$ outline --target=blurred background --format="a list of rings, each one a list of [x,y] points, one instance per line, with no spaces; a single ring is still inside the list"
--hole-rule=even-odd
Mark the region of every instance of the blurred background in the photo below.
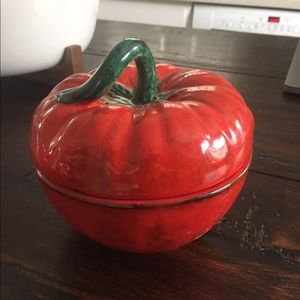
[[[19,0],[1,0],[1,76],[25,74],[47,69],[58,64],[62,58],[65,47],[74,44],[80,45],[83,51],[87,48],[93,36],[97,21],[99,28],[101,20],[155,25],[201,30],[221,30],[280,36],[299,37],[300,33],[300,0],[165,0],[161,1],[153,0],[29,0],[25,1]],[[128,36],[128,32],[124,33]]]
[[[216,29],[267,34],[293,36],[299,36],[300,16],[295,12],[300,9],[300,0],[288,0],[284,1],[276,0],[165,0],[161,1],[141,0],[100,0],[100,6],[98,18],[105,20],[121,21],[181,27],[193,26],[193,28],[208,29]]]

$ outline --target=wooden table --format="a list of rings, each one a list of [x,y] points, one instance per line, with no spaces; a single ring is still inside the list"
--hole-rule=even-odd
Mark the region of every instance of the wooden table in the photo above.
[[[93,39],[84,56],[86,70],[97,66],[116,43],[125,37],[139,37],[147,41],[158,61],[166,61],[186,67],[204,67],[218,72],[235,85],[244,97],[255,116],[256,123],[253,161],[246,184],[234,206],[221,222],[203,237],[180,249],[164,253],[143,255],[124,253],[102,247],[75,231],[59,217],[46,198],[34,174],[28,151],[28,133],[30,121],[34,109],[51,87],[17,77],[2,79],[2,205],[1,209],[2,235],[2,299],[206,299],[300,299],[300,107],[300,98],[282,92],[284,80],[297,40],[290,38],[172,28],[111,22],[99,22]]]

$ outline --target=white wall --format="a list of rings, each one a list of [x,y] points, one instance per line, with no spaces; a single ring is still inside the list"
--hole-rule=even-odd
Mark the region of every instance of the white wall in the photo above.
[[[161,25],[181,27],[186,27],[192,10],[192,3],[187,3],[175,1],[155,1],[117,0],[100,0],[100,4],[98,18],[104,20],[121,21],[135,23],[139,23]]]

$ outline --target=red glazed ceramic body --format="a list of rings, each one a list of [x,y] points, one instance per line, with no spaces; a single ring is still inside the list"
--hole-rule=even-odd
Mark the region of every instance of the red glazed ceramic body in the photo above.
[[[163,64],[155,66],[155,78],[149,77],[153,84],[149,87],[142,76],[149,68],[141,69],[140,62],[136,59],[137,65],[128,65],[118,72],[117,86],[106,87],[100,96],[94,94],[84,99],[63,103],[58,100],[65,91],[72,91],[84,87],[92,82],[99,72],[73,75],[56,86],[37,108],[33,118],[30,144],[33,162],[48,197],[60,214],[74,227],[96,241],[106,246],[134,252],[152,252],[176,248],[193,240],[206,232],[222,218],[234,202],[244,183],[252,152],[253,118],[243,99],[233,86],[219,75],[203,70],[186,71],[179,67]],[[133,101],[129,100],[131,93],[136,95]],[[105,62],[100,68],[105,68]],[[119,92],[117,96],[113,89]]]

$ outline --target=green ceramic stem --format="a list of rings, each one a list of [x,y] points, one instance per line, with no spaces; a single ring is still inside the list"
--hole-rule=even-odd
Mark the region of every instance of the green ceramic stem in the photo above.
[[[101,66],[96,71],[90,79],[77,88],[69,89],[61,92],[57,97],[57,101],[61,103],[74,103],[99,97],[103,96],[113,85],[122,72],[131,61],[135,59],[138,75],[138,81],[134,97],[131,102],[134,104],[144,104],[149,103],[157,98],[158,91],[154,59],[149,48],[143,41],[136,39],[125,39],[113,48]]]

